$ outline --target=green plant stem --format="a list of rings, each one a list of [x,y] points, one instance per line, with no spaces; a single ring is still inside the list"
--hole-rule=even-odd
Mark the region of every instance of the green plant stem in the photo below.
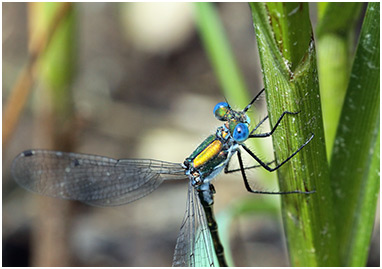
[[[284,160],[314,133],[315,137],[311,142],[286,164],[278,170],[280,189],[284,191],[291,190],[316,190],[315,194],[307,195],[295,194],[282,196],[282,212],[291,264],[295,266],[338,266],[339,262],[335,226],[331,208],[333,208],[329,177],[329,172],[326,154],[324,134],[320,104],[318,80],[315,51],[308,11],[308,5],[299,3],[250,3],[251,7],[266,89],[267,100],[271,126],[275,124],[283,111],[301,112],[297,115],[288,115],[282,121],[276,132],[272,135],[276,159],[279,163]],[[304,24],[303,31],[297,29]]]
[[[51,43],[40,60],[42,88],[44,88],[45,92],[51,99],[53,112],[55,116],[63,118],[67,117],[71,119],[73,115],[73,108],[72,93],[70,88],[74,78],[75,73],[76,55],[76,43],[72,41],[75,40],[75,28],[76,24],[75,15],[75,9],[73,8],[65,20],[64,20],[55,34]],[[46,4],[37,5],[36,8],[39,15],[35,19],[33,23],[35,32],[45,31],[57,9],[61,6],[59,3],[44,3]],[[68,128],[61,122],[54,128]],[[62,130],[57,130],[57,133],[62,133]]]
[[[32,55],[39,55],[38,86],[35,91],[35,116],[36,120],[34,134],[39,141],[40,146],[65,151],[73,151],[74,117],[73,102],[70,87],[73,80],[76,55],[74,42],[76,23],[75,9],[72,4],[62,3],[30,3],[29,10],[30,47]],[[70,216],[71,204],[66,201],[54,200],[48,203],[43,198],[38,197],[39,209],[36,219],[33,232],[32,263],[37,266],[71,266],[72,258],[69,250],[70,226],[71,220]],[[60,20],[60,24],[56,26],[49,45],[45,47],[44,53],[36,54],[35,50],[40,48],[42,33],[52,31],[49,30],[57,19],[58,10],[62,10],[64,5],[69,10],[65,13],[65,17]]]

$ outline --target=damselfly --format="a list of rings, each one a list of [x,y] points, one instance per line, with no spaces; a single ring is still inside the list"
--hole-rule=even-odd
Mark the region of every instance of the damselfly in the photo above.
[[[255,134],[256,130],[261,126],[268,117],[264,118],[249,132],[250,120],[246,114],[248,110],[264,91],[264,89],[241,111],[233,110],[227,102],[218,103],[215,107],[213,112],[217,119],[224,122],[222,126],[218,127],[215,133],[207,137],[182,164],[148,159],[123,159],[119,160],[93,155],[42,150],[28,150],[23,152],[14,159],[12,166],[12,174],[17,183],[31,191],[54,197],[80,201],[88,204],[100,206],[115,206],[129,203],[145,196],[155,190],[164,180],[189,179],[187,207],[175,248],[173,266],[215,266],[215,258],[220,266],[227,266],[224,255],[224,250],[219,238],[213,212],[214,195],[215,191],[211,181],[222,171],[228,173],[240,171],[246,188],[249,192],[267,194],[312,193],[304,191],[270,192],[253,190],[248,182],[245,170],[261,166],[270,171],[275,171],[294,156],[313,139],[314,133],[295,151],[287,158],[273,167],[272,162],[268,163],[264,162],[251,151],[244,143],[248,138],[265,137],[271,136],[278,126],[285,115],[289,114],[293,115],[299,112],[284,111],[270,132]],[[256,166],[244,167],[241,155],[240,147],[244,150],[260,164]],[[237,154],[240,168],[230,170],[228,164],[235,153]]]

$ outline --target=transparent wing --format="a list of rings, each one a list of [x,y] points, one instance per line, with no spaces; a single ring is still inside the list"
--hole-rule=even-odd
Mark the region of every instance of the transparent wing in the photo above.
[[[212,238],[208,227],[204,210],[200,202],[196,189],[192,186],[190,181],[189,185],[187,207],[175,248],[175,252],[173,262],[173,266],[178,267],[214,267],[214,252]]]
[[[17,183],[28,190],[49,196],[61,198],[81,201],[85,203],[100,206],[112,206],[125,204],[138,199],[150,193],[158,187],[164,180],[173,179],[187,179],[181,164],[153,160],[139,159],[124,159],[118,160],[100,156],[84,154],[57,152],[59,151],[35,150],[28,150],[17,156],[13,162],[12,167],[12,174]]]

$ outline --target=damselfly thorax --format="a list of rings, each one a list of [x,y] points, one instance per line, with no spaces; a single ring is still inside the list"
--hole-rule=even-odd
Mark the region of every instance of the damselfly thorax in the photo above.
[[[212,180],[215,177],[225,168],[232,156],[238,149],[239,143],[243,142],[249,137],[249,125],[250,121],[248,116],[242,111],[236,111],[231,109],[228,103],[222,102],[215,105],[214,112],[216,118],[225,122],[222,126],[218,127],[216,132],[205,139],[188,158],[184,161],[183,165],[186,170],[186,174],[190,179],[193,185],[194,186],[201,185]]]

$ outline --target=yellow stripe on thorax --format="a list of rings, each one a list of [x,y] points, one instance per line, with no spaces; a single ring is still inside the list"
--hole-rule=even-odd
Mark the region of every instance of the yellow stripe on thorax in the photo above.
[[[215,140],[210,144],[197,156],[195,158],[193,161],[194,167],[196,168],[204,164],[215,156],[221,151],[222,147],[222,143],[218,140]]]
[[[221,136],[225,139],[227,137],[228,133],[229,132],[223,131],[222,132]]]

